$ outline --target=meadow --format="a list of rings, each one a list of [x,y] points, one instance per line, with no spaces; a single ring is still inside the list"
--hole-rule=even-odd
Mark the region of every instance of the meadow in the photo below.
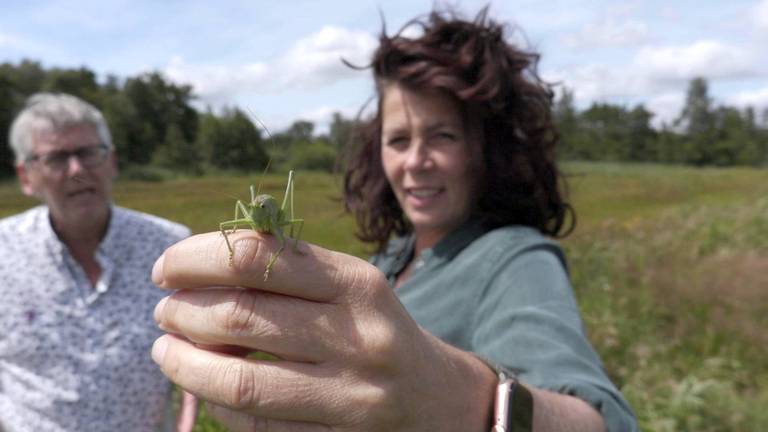
[[[560,240],[567,252],[573,285],[582,310],[587,333],[605,363],[606,369],[630,401],[644,431],[747,431],[768,430],[768,260],[768,171],[755,169],[701,169],[655,165],[569,163],[564,166],[572,202],[578,214],[578,224],[572,235]],[[216,230],[220,221],[233,218],[235,198],[248,198],[248,185],[260,183],[260,173],[249,176],[224,176],[149,182],[119,180],[115,187],[115,201],[124,206],[153,213],[187,224],[195,233]],[[326,174],[299,172],[296,182],[297,216],[307,218],[302,239],[359,256],[367,256],[368,248],[355,239],[353,219],[344,214],[339,200],[340,179]],[[15,182],[0,183],[0,218],[36,204],[33,200],[22,197]],[[265,177],[261,189],[282,199],[286,176],[277,174]],[[223,430],[203,415],[195,431]]]

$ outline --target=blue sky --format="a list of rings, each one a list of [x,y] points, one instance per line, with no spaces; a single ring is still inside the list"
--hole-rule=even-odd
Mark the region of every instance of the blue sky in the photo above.
[[[315,121],[321,131],[334,110],[352,117],[373,92],[368,72],[353,71],[341,64],[340,57],[362,64],[373,50],[383,14],[390,31],[397,29],[409,19],[445,2],[414,0],[286,1],[153,1],[135,0],[3,1],[0,19],[0,62],[17,62],[24,58],[40,61],[46,67],[87,67],[103,78],[110,74],[125,78],[156,69],[175,82],[193,85],[200,107],[238,106],[253,112],[271,129],[280,130],[299,118]],[[581,108],[595,101],[631,105],[642,103],[657,115],[656,123],[672,120],[680,111],[688,81],[697,75],[707,78],[716,104],[768,109],[768,0],[694,1],[536,1],[528,0],[480,1],[469,0],[449,3],[469,17],[489,2],[492,17],[510,24],[509,38],[541,53],[540,73],[548,80],[559,82],[573,90]]]

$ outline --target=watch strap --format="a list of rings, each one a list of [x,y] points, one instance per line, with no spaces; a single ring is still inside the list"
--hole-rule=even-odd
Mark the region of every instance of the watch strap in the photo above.
[[[514,389],[514,391],[510,396],[508,414],[508,422],[511,432],[531,432],[533,429],[533,397],[530,391],[523,385],[518,382]]]

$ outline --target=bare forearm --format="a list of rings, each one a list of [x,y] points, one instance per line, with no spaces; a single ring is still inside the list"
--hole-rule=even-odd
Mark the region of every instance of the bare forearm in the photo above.
[[[584,401],[575,397],[552,392],[527,386],[534,398],[534,415],[533,428],[534,432],[548,432],[552,431],[565,432],[605,432],[605,425],[601,416],[594,408]]]

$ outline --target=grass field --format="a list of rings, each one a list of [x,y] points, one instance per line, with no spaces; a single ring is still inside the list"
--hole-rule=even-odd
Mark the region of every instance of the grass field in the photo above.
[[[650,165],[570,164],[563,167],[568,176],[571,197],[579,217],[575,232],[562,241],[568,255],[574,287],[581,306],[588,334],[605,362],[606,368],[634,407],[644,431],[768,431],[768,253],[768,171],[748,169],[698,169]],[[121,205],[157,214],[189,225],[196,232],[211,231],[234,214],[234,197],[247,198],[249,183],[257,183],[259,177],[224,177],[176,180],[159,183],[118,181],[114,199]],[[299,173],[296,184],[297,214],[307,219],[303,239],[363,257],[367,249],[355,239],[353,220],[343,214],[338,199],[339,180],[325,174]],[[22,198],[14,182],[0,184],[0,217],[34,205],[34,201]],[[268,176],[261,189],[281,198],[286,176]],[[205,417],[195,430],[208,431],[220,429]]]

